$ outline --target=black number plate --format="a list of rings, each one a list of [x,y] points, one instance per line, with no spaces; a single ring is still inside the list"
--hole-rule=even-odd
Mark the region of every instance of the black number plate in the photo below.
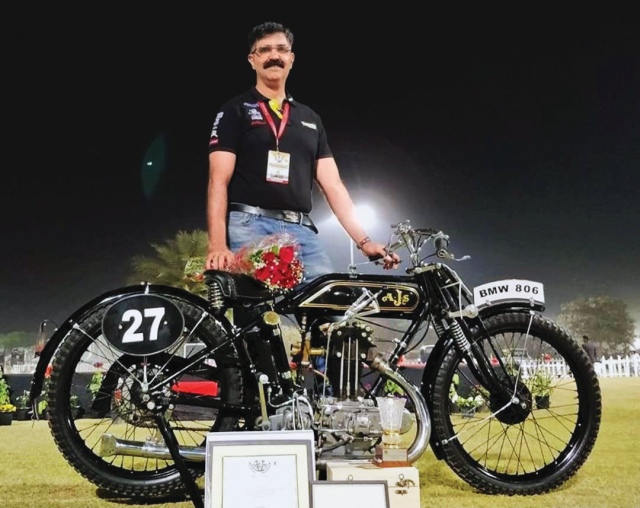
[[[103,319],[102,326],[103,333],[107,341],[120,352],[136,356],[150,355],[164,351],[171,347],[181,336],[184,325],[184,318],[178,307],[166,298],[155,295],[142,294],[126,297],[113,304],[107,311]]]

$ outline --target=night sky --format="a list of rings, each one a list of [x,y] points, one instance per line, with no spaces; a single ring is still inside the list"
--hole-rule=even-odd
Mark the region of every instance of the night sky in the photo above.
[[[544,282],[549,316],[556,317],[561,304],[580,297],[607,295],[627,301],[633,317],[640,323],[640,18],[630,12],[559,13],[518,11],[458,11],[445,15],[430,11],[322,12],[297,4],[292,11],[283,6],[259,12],[244,6],[223,13],[213,9],[135,13],[112,10],[85,12],[42,11],[5,18],[4,84],[0,248],[0,334],[16,331],[36,332],[43,318],[59,323],[86,301],[125,283],[134,254],[154,254],[150,245],[173,237],[178,230],[205,229],[208,138],[219,105],[255,84],[254,75],[246,61],[246,36],[253,25],[266,20],[281,21],[294,31],[296,60],[287,84],[292,96],[321,115],[343,177],[355,202],[375,207],[376,224],[369,228],[370,236],[385,242],[392,223],[408,218],[417,227],[436,227],[451,235],[453,253],[472,259],[452,265],[470,287],[500,278],[523,278]],[[313,216],[332,249],[337,267],[346,270],[349,252],[347,236],[332,223],[322,196],[316,194]],[[154,184],[144,170],[149,159],[162,169]],[[375,267],[361,266],[362,271],[380,271]]]

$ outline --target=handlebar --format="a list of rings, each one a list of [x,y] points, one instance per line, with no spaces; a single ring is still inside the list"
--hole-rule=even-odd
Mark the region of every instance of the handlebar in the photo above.
[[[387,253],[391,254],[403,248],[408,250],[411,263],[414,268],[420,266],[425,262],[427,258],[434,256],[440,259],[454,260],[459,261],[469,259],[469,255],[457,259],[449,249],[450,241],[450,237],[440,230],[430,228],[418,229],[414,229],[411,225],[408,219],[391,226],[393,230],[386,248]],[[420,253],[425,244],[432,243],[435,251],[423,257],[420,257]],[[376,259],[368,258],[372,261],[378,261],[380,257]]]

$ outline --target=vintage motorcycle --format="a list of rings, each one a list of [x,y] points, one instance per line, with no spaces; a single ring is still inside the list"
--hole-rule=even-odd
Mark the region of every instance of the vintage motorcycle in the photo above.
[[[87,303],[55,329],[42,351],[31,388],[31,400],[43,398],[48,402],[50,432],[63,456],[85,479],[117,495],[133,498],[156,498],[185,493],[197,496],[196,480],[205,473],[206,437],[210,432],[313,430],[319,479],[329,461],[372,460],[383,435],[377,396],[405,397],[402,431],[408,463],[415,463],[428,448],[466,483],[485,494],[530,495],[552,491],[576,474],[591,453],[601,422],[601,395],[597,376],[585,353],[566,331],[540,313],[544,310],[544,289],[541,283],[517,279],[491,282],[470,291],[449,264],[458,261],[449,249],[449,236],[436,229],[416,229],[408,220],[392,226],[387,252],[408,251],[406,274],[329,273],[286,293],[274,293],[247,275],[205,271],[206,297],[172,286],[144,283],[112,290]],[[402,360],[431,336],[433,345],[419,382],[413,383]],[[80,419],[71,408],[72,395],[87,392],[88,380],[98,372],[88,410]],[[234,324],[232,311],[243,312],[242,325]],[[286,346],[285,335],[293,330],[296,337]]]

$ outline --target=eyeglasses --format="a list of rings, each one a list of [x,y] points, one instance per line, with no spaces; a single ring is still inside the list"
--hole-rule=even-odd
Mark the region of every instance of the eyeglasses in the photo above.
[[[280,55],[287,55],[292,52],[291,48],[286,45],[278,45],[274,46],[265,46],[257,47],[252,53],[257,55],[261,57],[265,56],[269,54],[274,50]]]

